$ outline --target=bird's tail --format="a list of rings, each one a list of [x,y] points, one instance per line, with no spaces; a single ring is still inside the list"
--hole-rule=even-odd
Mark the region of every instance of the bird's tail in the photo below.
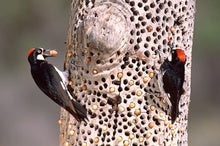
[[[179,114],[179,107],[177,103],[176,105],[172,105],[171,112],[171,119],[172,125],[174,123]]]
[[[171,99],[173,99],[175,100],[171,100],[172,105],[171,108],[171,119],[172,125],[174,123],[179,114],[179,102],[181,95],[179,93],[179,91],[175,97],[173,94],[171,95]],[[175,99],[173,98],[177,98]]]
[[[77,101],[71,100],[76,112],[77,112],[78,119],[81,123],[81,121],[85,121],[85,123],[87,119],[88,120],[87,114],[87,110],[79,103]]]

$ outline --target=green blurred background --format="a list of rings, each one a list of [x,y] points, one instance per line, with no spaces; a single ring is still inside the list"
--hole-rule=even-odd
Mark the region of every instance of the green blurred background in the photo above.
[[[49,60],[61,69],[63,66],[65,41],[67,36],[69,14],[70,10],[70,0],[46,0],[42,1],[30,0],[18,0],[0,1],[0,2],[0,69],[0,91],[1,95],[0,100],[0,146],[58,146],[58,142],[59,126],[57,122],[59,118],[59,110],[61,109],[48,98],[37,88],[32,79],[29,70],[29,65],[26,58],[26,52],[31,47],[40,47],[57,49],[59,53],[58,57]],[[219,56],[220,52],[219,48],[220,20],[220,0],[214,0],[210,1],[204,0],[197,0],[197,10],[195,24],[193,55],[192,84],[192,91],[189,122],[189,146],[208,146],[206,145],[216,146],[220,145],[220,113],[220,61]]]

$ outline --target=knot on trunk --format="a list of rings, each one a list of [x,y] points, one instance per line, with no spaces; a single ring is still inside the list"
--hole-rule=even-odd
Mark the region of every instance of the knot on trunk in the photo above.
[[[81,30],[80,33],[83,33],[84,37],[81,37],[85,39],[83,42],[85,42],[87,47],[88,48],[94,52],[99,52],[100,56],[104,58],[111,56],[117,52],[118,53],[124,52],[129,49],[129,40],[130,36],[129,33],[131,29],[131,26],[130,21],[126,20],[130,17],[126,15],[129,14],[129,11],[125,9],[122,5],[117,5],[113,3],[107,2],[101,5],[98,5],[90,10],[87,16],[85,17],[83,25],[81,25]]]

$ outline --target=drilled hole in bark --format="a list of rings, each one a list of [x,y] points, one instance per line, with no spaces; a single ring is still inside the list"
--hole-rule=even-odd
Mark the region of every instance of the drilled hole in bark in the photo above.
[[[134,6],[135,4],[135,2],[134,1],[130,1],[129,5],[130,3],[130,6]]]
[[[146,16],[147,19],[149,19],[153,16],[152,15],[151,13],[147,13]]]

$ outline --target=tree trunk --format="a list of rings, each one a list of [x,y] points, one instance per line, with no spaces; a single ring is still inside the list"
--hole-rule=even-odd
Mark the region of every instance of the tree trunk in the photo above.
[[[70,71],[69,82],[69,88],[71,92],[77,99],[88,110],[88,121],[79,123],[69,114],[65,110],[61,110],[60,125],[60,146],[76,146],[107,145],[111,146],[116,145],[123,146],[168,145],[188,145],[187,125],[188,119],[188,111],[190,99],[191,73],[191,59],[194,19],[195,7],[195,0],[72,0],[68,37],[66,46],[67,50],[65,64],[65,68]],[[170,106],[165,99],[165,93],[159,87],[161,80],[159,79],[161,63],[169,56],[171,47],[183,49],[187,56],[187,61],[185,67],[185,78],[184,87],[185,93],[181,96],[180,105],[180,114],[176,121],[172,124],[170,118]]]

